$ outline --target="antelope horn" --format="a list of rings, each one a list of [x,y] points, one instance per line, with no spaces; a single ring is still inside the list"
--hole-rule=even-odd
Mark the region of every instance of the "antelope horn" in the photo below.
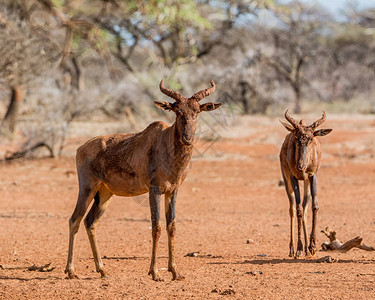
[[[326,119],[326,114],[323,110],[322,117],[313,123],[309,126],[310,128],[314,129],[321,125]]]
[[[288,120],[291,125],[296,129],[301,127],[301,125],[297,123],[297,121],[292,118],[288,113],[288,108],[285,113],[285,117],[287,121]]]
[[[211,87],[200,91],[196,93],[192,96],[189,98],[192,99],[199,101],[213,93],[215,89],[215,84],[213,80],[210,80]]]
[[[179,92],[171,90],[163,86],[164,79],[162,79],[159,86],[161,92],[177,101],[180,101],[182,98],[181,94]]]

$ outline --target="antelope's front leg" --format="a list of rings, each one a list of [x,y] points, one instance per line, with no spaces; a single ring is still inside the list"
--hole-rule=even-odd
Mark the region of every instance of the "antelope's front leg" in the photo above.
[[[152,255],[150,267],[148,274],[152,275],[152,279],[156,281],[163,281],[159,276],[156,262],[156,258],[158,243],[161,234],[160,217],[160,198],[161,194],[159,188],[156,186],[151,186],[149,192],[149,200],[151,213],[152,229],[152,238],[153,242],[152,247]]]
[[[317,252],[316,245],[316,233],[317,215],[319,207],[318,205],[317,192],[317,176],[315,173],[310,179],[310,186],[312,198],[312,214],[313,212],[312,221],[312,229],[310,237],[310,241],[309,250],[312,255],[313,255]]]
[[[289,257],[294,257],[295,253],[294,246],[294,221],[296,213],[295,202],[295,200],[293,194],[293,190],[290,178],[290,176],[285,177],[283,170],[282,169],[282,174],[285,186],[286,191],[289,201],[289,205],[290,225],[290,234],[289,253]]]
[[[308,179],[306,180],[304,180],[304,192],[303,205],[302,203],[303,209],[303,222],[304,240],[305,244],[304,246],[304,250],[306,257],[308,254],[308,244],[307,225],[307,218],[308,206],[310,199],[310,193],[309,191],[310,183]]]
[[[302,227],[303,211],[302,207],[301,202],[299,187],[298,180],[292,174],[291,177],[291,181],[295,197],[297,213],[298,236],[297,249],[297,250],[295,254],[295,258],[300,258],[298,257],[302,256],[303,250],[303,246],[301,236]]]
[[[165,204],[166,222],[168,237],[168,248],[169,252],[168,271],[172,273],[172,280],[180,280],[184,279],[184,276],[180,275],[176,267],[175,263],[174,246],[175,246],[174,239],[176,231],[175,220],[175,208],[177,197],[177,189],[170,194],[165,194]]]

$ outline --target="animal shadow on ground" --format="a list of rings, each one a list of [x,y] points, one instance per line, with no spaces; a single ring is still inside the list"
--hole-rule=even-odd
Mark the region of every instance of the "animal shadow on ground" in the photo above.
[[[214,264],[212,265],[219,264],[217,265],[224,264],[248,264],[257,265],[278,264],[306,264],[310,263],[315,264],[321,262],[316,262],[318,258],[302,259],[290,259],[286,258],[282,259],[278,259],[274,258],[276,259],[258,259],[248,260],[233,262],[209,262],[206,264]],[[346,259],[339,259],[336,263],[349,263],[370,264],[375,264],[375,260],[373,259],[368,260],[360,259],[362,260]]]
[[[144,257],[130,256],[126,257],[116,256],[109,257],[107,256],[103,256],[102,260],[145,260],[150,258],[145,256]],[[166,256],[158,256],[158,258],[169,258]]]
[[[62,278],[55,276],[50,276],[45,278],[41,277],[28,278],[14,277],[4,276],[0,276],[0,280],[14,280],[25,281],[40,280],[59,280]]]

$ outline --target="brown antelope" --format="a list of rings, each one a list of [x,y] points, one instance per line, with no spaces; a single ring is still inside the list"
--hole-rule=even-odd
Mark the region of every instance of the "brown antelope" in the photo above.
[[[281,121],[285,128],[290,132],[286,137],[281,149],[280,154],[281,170],[290,206],[289,210],[290,216],[290,249],[289,256],[301,257],[303,249],[301,237],[301,226],[303,222],[305,246],[304,250],[306,256],[309,250],[312,255],[316,253],[316,236],[315,232],[316,228],[318,206],[317,191],[317,172],[320,166],[322,153],[321,146],[318,136],[324,136],[330,133],[333,129],[326,129],[316,130],[316,128],[324,122],[326,118],[325,111],[320,119],[307,126],[304,120],[297,122],[289,115],[287,110],[284,117],[289,121],[290,125]],[[310,200],[310,190],[312,198],[312,228],[310,236],[310,244],[307,249],[307,230],[306,225],[308,204]],[[294,244],[293,240],[294,232],[294,221],[296,209],[297,209],[298,239],[297,250],[295,254],[294,250]],[[302,206],[299,188],[299,180],[304,182],[304,196]]]
[[[92,250],[97,272],[103,277],[107,276],[99,252],[95,236],[97,223],[108,206],[112,194],[128,197],[149,193],[152,228],[152,255],[149,273],[155,281],[161,280],[159,276],[156,261],[157,246],[161,234],[160,217],[160,195],[165,194],[165,208],[169,255],[168,270],[173,274],[173,280],[179,280],[184,278],[177,270],[174,257],[174,239],[176,231],[175,220],[175,208],[178,189],[187,175],[192,152],[198,114],[203,111],[211,111],[217,109],[221,104],[215,104],[211,103],[199,104],[200,100],[209,95],[215,90],[215,84],[211,79],[211,87],[196,93],[189,98],[185,98],[179,92],[163,87],[163,79],[160,83],[160,91],[175,100],[175,102],[154,101],[155,105],[161,109],[173,111],[176,115],[175,121],[171,127],[160,121],[154,122],[141,132],[134,134],[116,134],[96,137],[88,141],[77,150],[76,161],[79,184],[79,194],[75,209],[69,221],[70,229],[68,259],[65,271],[69,278],[77,278],[74,271],[73,254],[74,241],[80,222],[93,199],[95,200],[85,219],[85,225]]]

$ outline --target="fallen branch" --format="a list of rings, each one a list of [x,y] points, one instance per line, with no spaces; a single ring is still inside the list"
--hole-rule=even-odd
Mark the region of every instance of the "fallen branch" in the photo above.
[[[34,264],[31,266],[24,266],[6,265],[0,265],[0,269],[7,270],[5,269],[12,270],[21,270],[25,269],[29,271],[48,272],[54,271],[55,267],[51,267],[51,263],[47,263],[47,264],[40,266],[38,266]]]
[[[8,151],[5,156],[5,160],[7,161],[17,159],[24,157],[29,153],[34,151],[40,148],[45,147],[49,151],[50,155],[51,158],[55,157],[54,153],[51,147],[45,143],[43,142],[41,142],[26,149],[21,151],[14,152],[10,152]]]
[[[317,263],[333,263],[338,262],[338,259],[334,258],[331,256],[325,256],[316,260]]]
[[[323,251],[335,251],[346,252],[353,248],[358,248],[367,251],[375,251],[375,248],[364,244],[362,242],[362,237],[358,236],[350,240],[349,240],[343,244],[340,240],[337,239],[336,235],[336,231],[332,231],[329,227],[326,227],[326,229],[320,231],[323,233],[329,238],[330,242],[324,242],[321,246]]]
[[[51,263],[48,263],[48,264],[41,266],[39,266],[35,265],[35,264],[28,268],[28,271],[32,271],[45,272],[50,272],[54,270],[55,268],[56,267],[51,267]]]

